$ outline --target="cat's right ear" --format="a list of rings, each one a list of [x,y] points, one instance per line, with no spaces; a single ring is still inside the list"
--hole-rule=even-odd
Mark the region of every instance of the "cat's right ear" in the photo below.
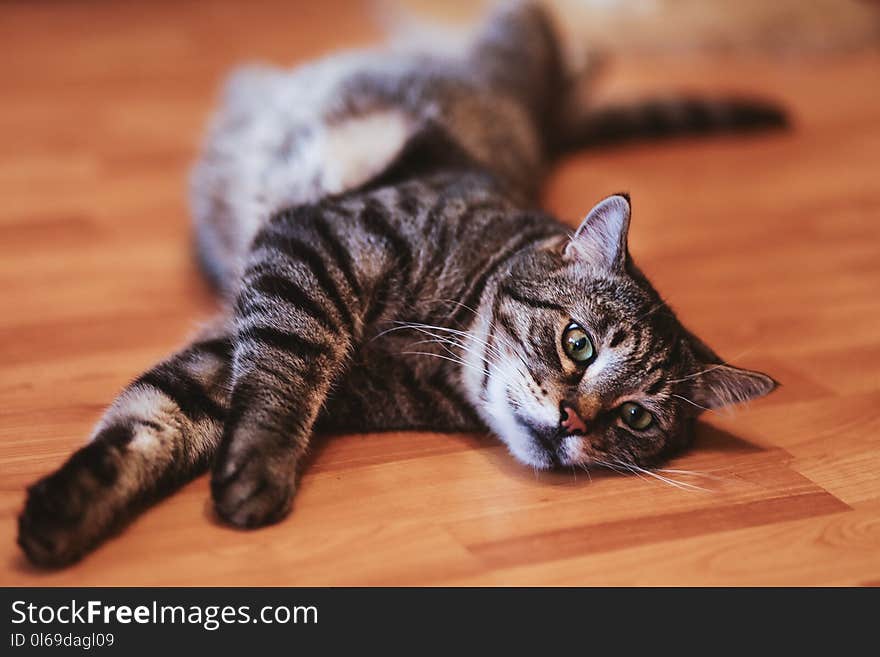
[[[627,255],[627,236],[630,220],[631,208],[629,196],[625,194],[616,194],[606,198],[594,207],[587,215],[573,235],[565,248],[566,257],[579,259],[594,268],[603,271],[618,271],[623,269]]]

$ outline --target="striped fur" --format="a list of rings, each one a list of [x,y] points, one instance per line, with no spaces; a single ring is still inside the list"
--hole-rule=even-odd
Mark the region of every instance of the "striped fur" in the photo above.
[[[136,510],[165,495],[207,468],[219,442],[228,406],[229,367],[232,346],[222,327],[215,327],[199,336],[191,345],[147,372],[130,384],[113,403],[97,426],[89,442],[75,453],[61,468],[30,487],[25,507],[19,519],[19,542],[35,563],[60,565],[77,558],[110,532],[120,527]]]
[[[646,467],[688,443],[688,427],[701,409],[764,395],[776,385],[768,376],[727,366],[680,323],[628,257],[629,198],[615,195],[595,207],[575,234],[534,206],[542,172],[559,138],[559,107],[565,106],[566,72],[550,19],[535,5],[519,3],[497,13],[461,60],[429,55],[344,57],[318,63],[294,73],[250,72],[234,81],[194,175],[194,210],[200,258],[228,300],[228,311],[191,345],[135,380],[110,407],[89,442],[56,471],[32,486],[19,521],[19,542],[33,562],[54,566],[74,561],[143,506],[211,466],[211,491],[218,517],[236,526],[255,527],[282,519],[291,507],[302,459],[315,432],[415,429],[466,431],[492,428],[518,460],[537,468],[564,466]],[[596,351],[589,363],[573,361],[564,341],[573,322],[588,335]],[[624,422],[621,405],[636,401],[654,420],[646,429],[634,430]]]
[[[760,99],[747,99],[740,97],[703,98],[685,95],[663,97],[630,103],[587,108],[579,114],[569,129],[564,132],[560,141],[554,145],[555,152],[564,152],[582,148],[603,146],[625,142],[674,137],[701,136],[714,133],[762,131],[788,127],[788,117],[777,106]]]

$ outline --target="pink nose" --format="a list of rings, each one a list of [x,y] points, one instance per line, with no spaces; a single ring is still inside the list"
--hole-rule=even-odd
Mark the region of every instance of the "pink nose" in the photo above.
[[[560,427],[570,434],[578,433],[583,434],[587,434],[587,427],[585,423],[572,406],[566,402],[560,403]]]

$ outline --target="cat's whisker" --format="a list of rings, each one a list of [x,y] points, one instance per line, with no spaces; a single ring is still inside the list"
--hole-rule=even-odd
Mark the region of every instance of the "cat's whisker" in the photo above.
[[[707,368],[680,378],[667,380],[667,383],[678,383],[690,380],[698,377],[719,368],[727,366],[725,363],[718,363]],[[731,358],[732,361],[736,361],[742,358],[751,352],[756,348],[752,346],[741,351]]]
[[[631,464],[630,466],[633,470],[647,475],[667,484],[683,490],[706,492],[712,492],[707,489],[696,485],[663,476],[654,471]]]
[[[724,364],[717,364],[705,369],[695,373],[676,379],[671,379],[667,380],[667,383],[679,383],[687,381],[698,377],[719,368],[724,367]]]
[[[701,405],[681,395],[676,394],[672,394],[671,396],[682,400],[704,411],[715,412],[714,409],[709,408]]]
[[[631,470],[622,468],[618,465],[603,460],[597,459],[593,459],[593,462],[602,467],[605,467],[619,473],[624,474],[631,473]]]
[[[394,327],[379,334],[380,336],[394,331],[408,328],[423,332],[430,330],[442,331],[461,336],[484,346],[487,351],[491,351],[498,359],[505,359],[510,355],[505,353],[497,346],[493,342],[500,342],[527,368],[528,364],[522,356],[514,343],[500,331],[496,323],[490,319],[489,325],[492,342],[476,336],[473,332],[428,324],[411,322],[397,322],[400,326]],[[480,316],[478,311],[464,303],[449,299],[437,299],[443,301],[464,307],[476,316]],[[474,355],[484,356],[472,351]],[[463,349],[467,348],[462,344]]]
[[[455,305],[455,306],[464,308],[469,311],[476,316],[479,314],[477,310],[470,306],[460,301],[452,299],[444,298],[439,298],[435,300]]]
[[[427,344],[438,344],[448,351],[449,351],[454,355],[458,356],[459,354],[452,352],[451,347],[459,348],[466,353],[475,353],[470,349],[468,348],[459,341],[441,337],[435,337],[433,338],[420,340],[409,343],[412,346]]]
[[[659,472],[677,475],[699,477],[720,481],[725,481],[730,479],[727,477],[722,477],[704,472],[688,470],[674,469],[655,468],[655,472]]]
[[[461,342],[445,336],[439,335],[432,331],[418,327],[407,327],[434,338],[435,343],[443,343],[457,347],[466,353],[470,353],[476,356],[481,360],[486,361],[483,355]],[[429,341],[421,341],[412,344],[422,344]],[[459,356],[459,354],[453,353],[447,348],[453,356]]]
[[[460,359],[455,358],[431,352],[415,351],[404,351],[400,354],[413,355],[419,355],[438,358],[442,359],[467,367],[471,368],[482,374],[488,373],[483,369],[477,367]]]
[[[460,355],[451,347],[461,347],[460,343],[452,341],[439,339],[427,339],[425,340],[421,340],[411,343],[410,346],[416,346],[428,344],[439,344],[450,356],[457,357]]]
[[[484,367],[480,367],[461,358],[454,353],[450,356],[446,356],[432,352],[425,352],[405,351],[401,354],[421,355],[432,356],[453,362],[473,370],[484,376],[493,376],[501,381],[506,387],[517,387],[517,382],[502,369],[496,368],[494,374],[491,370],[491,366],[495,364],[491,359],[486,359],[482,361],[487,365]]]
[[[513,339],[506,336],[504,331],[498,327],[498,326],[494,321],[490,321],[490,327],[493,339],[503,343],[509,350],[526,368],[528,371],[528,364],[521,354],[521,348],[511,340]]]
[[[643,468],[634,464],[616,460],[613,463],[598,459],[592,459],[596,463],[620,473],[629,473],[634,474],[640,478],[645,479],[645,475],[654,478],[661,482],[679,489],[692,492],[713,492],[708,489],[686,482],[681,481],[668,477],[659,474],[655,471]]]
[[[623,468],[624,472],[627,472],[635,475],[639,478],[647,481],[643,475],[640,471],[634,468],[630,464],[626,464],[622,462],[619,462]]]
[[[618,460],[613,461],[615,462],[601,461],[596,461],[600,464],[622,474],[634,474],[643,480],[645,478],[629,464]]]
[[[578,465],[588,474],[588,478],[591,483],[592,483],[591,471],[587,463],[579,463]]]
[[[512,341],[500,332],[497,325],[494,321],[489,320],[490,330],[492,334],[492,338],[504,343],[518,358],[522,359]],[[462,307],[472,313],[475,317],[479,317],[479,311],[471,306],[459,301],[451,299],[438,298],[437,301],[450,303],[458,307]],[[471,332],[467,331],[460,331],[468,336],[468,338],[489,346],[488,342],[479,338]],[[447,328],[443,330],[454,331],[457,329],[451,329]],[[504,356],[500,352],[498,356]]]
[[[654,305],[649,310],[629,324],[628,328],[631,328],[649,316],[656,312],[663,307],[667,305],[666,302],[661,300],[661,301]]]
[[[507,356],[498,345],[473,335],[474,334],[467,333],[467,339],[475,342],[484,346],[485,349],[493,354],[500,359],[506,358]],[[498,336],[493,336],[493,338]]]
[[[407,322],[402,324],[399,328],[408,328],[430,334],[429,331],[437,331],[446,332],[454,335],[461,336],[481,344],[488,348],[493,347],[490,343],[478,337],[467,331],[463,331],[446,327],[438,326],[427,324]],[[503,356],[503,354],[496,350],[496,355]],[[389,329],[383,333],[388,333],[396,329]]]
[[[657,472],[649,470],[643,470],[646,474],[668,484],[680,489],[693,492],[711,493],[712,491],[707,488],[693,484],[657,474]]]
[[[491,367],[494,363],[490,357],[484,353],[480,353],[457,340],[438,335],[420,328],[419,331],[428,335],[435,336],[430,340],[425,340],[412,343],[414,345],[429,343],[437,343],[443,345],[447,352],[459,362],[477,368],[472,363],[468,363],[447,346],[450,345],[457,347],[466,353],[471,353],[486,365],[482,368],[483,375],[489,375]],[[496,370],[496,374],[506,385],[515,385],[511,377],[500,374]]]
[[[439,344],[453,357],[457,359],[456,362],[469,365],[476,369],[478,366],[461,359],[460,355],[451,349],[449,345],[457,347],[466,353],[471,353],[477,356],[485,364],[481,371],[486,376],[490,375],[491,366],[495,363],[490,359],[472,349],[455,340],[451,340],[446,338],[432,338],[434,339],[420,341],[410,344],[412,346],[429,343],[435,343]],[[515,383],[510,376],[496,370],[495,376],[509,386]]]

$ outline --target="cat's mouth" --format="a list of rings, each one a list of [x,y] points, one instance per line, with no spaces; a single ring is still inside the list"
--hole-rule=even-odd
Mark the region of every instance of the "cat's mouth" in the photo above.
[[[516,415],[516,420],[519,425],[532,441],[532,448],[545,458],[538,460],[546,460],[548,469],[569,465],[571,460],[565,445],[565,439],[579,434],[578,430],[570,431],[565,428],[561,428],[539,425],[525,418]]]

